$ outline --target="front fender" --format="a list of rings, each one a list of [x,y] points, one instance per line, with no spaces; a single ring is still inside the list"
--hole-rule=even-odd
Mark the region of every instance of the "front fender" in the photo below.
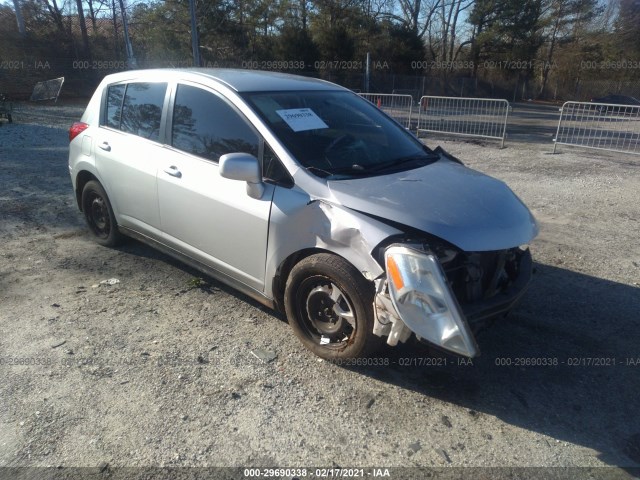
[[[317,248],[332,252],[343,257],[357,268],[367,279],[372,280],[385,272],[372,255],[375,247],[388,237],[403,232],[350,209],[321,200],[312,199],[307,194],[295,189],[277,188],[274,195],[270,219],[266,265],[266,279],[274,278],[281,264],[291,255],[305,249]],[[265,294],[274,299],[271,283],[266,281]]]

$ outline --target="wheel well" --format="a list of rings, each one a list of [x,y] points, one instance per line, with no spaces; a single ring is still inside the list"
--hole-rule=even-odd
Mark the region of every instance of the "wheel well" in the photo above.
[[[82,212],[82,194],[84,187],[89,181],[94,180],[99,181],[93,174],[85,170],[81,170],[78,174],[76,178],[76,188],[75,193],[78,207]]]
[[[284,313],[284,293],[287,280],[291,271],[295,265],[305,258],[318,253],[326,253],[344,258],[336,253],[322,248],[313,247],[298,251],[292,254],[283,261],[278,268],[276,274],[273,279],[272,289],[273,293],[275,306],[279,311]]]

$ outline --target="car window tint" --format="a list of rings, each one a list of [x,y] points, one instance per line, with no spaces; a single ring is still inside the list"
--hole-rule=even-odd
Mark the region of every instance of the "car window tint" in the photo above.
[[[119,129],[120,125],[122,104],[126,85],[121,84],[119,85],[113,85],[108,88],[107,98],[106,119],[106,125],[113,128]]]
[[[177,90],[175,104],[173,112],[172,145],[180,150],[218,162],[220,156],[228,153],[243,152],[257,156],[259,140],[256,134],[234,109],[218,96],[199,88],[186,85],[179,85]]]
[[[159,140],[160,124],[162,111],[167,83],[129,83],[127,87],[122,110],[122,116],[120,129],[125,132],[131,133],[155,141]]]

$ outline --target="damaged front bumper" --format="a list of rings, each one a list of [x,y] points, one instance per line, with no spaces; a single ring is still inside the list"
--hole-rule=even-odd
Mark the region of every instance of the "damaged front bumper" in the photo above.
[[[514,277],[512,282],[507,286],[490,297],[463,304],[463,311],[468,321],[472,328],[480,325],[482,321],[491,318],[508,313],[520,299],[526,291],[532,276],[533,267],[533,263],[530,251],[528,249],[520,251],[517,259],[515,259],[517,273]]]
[[[445,256],[439,255],[420,245],[393,244],[384,251],[385,275],[376,281],[377,292],[375,302],[376,319],[374,333],[380,336],[388,336],[387,343],[391,345],[406,341],[413,332],[419,338],[458,355],[473,358],[480,354],[471,328],[484,319],[498,315],[511,309],[525,291],[531,276],[532,262],[529,250],[513,249],[497,252],[476,253],[448,252]]]

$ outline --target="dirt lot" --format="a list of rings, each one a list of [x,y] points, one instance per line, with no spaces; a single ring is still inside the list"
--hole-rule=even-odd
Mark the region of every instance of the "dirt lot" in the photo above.
[[[382,352],[390,366],[344,368],[321,361],[302,348],[283,319],[226,287],[134,241],[114,251],[92,243],[74,202],[67,167],[67,126],[81,115],[80,106],[21,107],[15,112],[15,123],[0,130],[0,466],[119,467],[123,466],[438,467],[616,467],[568,477],[599,478],[602,472],[628,479],[640,465],[640,241],[640,158],[563,147],[558,155],[549,155],[553,145],[510,143],[501,151],[496,143],[453,141],[437,142],[471,166],[506,181],[534,212],[542,232],[532,245],[537,271],[529,292],[510,317],[478,337],[483,355],[468,365],[445,356],[446,365],[428,366],[434,352],[414,344]]]

